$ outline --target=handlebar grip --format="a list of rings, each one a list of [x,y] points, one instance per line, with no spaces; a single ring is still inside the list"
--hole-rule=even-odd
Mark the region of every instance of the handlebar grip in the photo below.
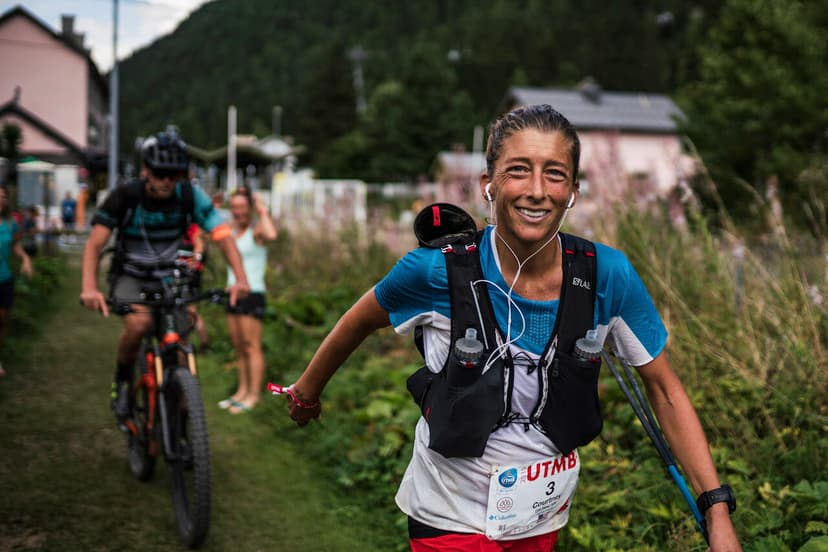
[[[111,312],[119,316],[123,316],[134,312],[130,304],[126,303],[121,303],[114,300],[109,297],[106,301],[107,306],[110,308]]]
[[[227,291],[223,289],[219,288],[214,288],[208,290],[202,294],[202,298],[206,298],[209,302],[214,303],[221,303],[230,296]]]

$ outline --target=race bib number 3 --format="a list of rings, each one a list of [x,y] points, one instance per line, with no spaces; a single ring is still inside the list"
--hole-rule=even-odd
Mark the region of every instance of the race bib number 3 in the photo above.
[[[566,511],[569,507],[577,485],[580,466],[577,451],[572,451],[569,455],[540,460],[526,465],[496,466],[490,478],[486,526],[486,535],[494,540],[527,532],[559,513]]]

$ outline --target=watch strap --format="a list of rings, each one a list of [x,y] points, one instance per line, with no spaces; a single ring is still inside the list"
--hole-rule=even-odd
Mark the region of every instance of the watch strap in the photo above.
[[[734,493],[732,489],[729,485],[725,484],[718,488],[707,491],[700,494],[696,502],[698,508],[701,513],[705,513],[712,505],[722,502],[727,502],[729,513],[733,513],[736,509],[736,502]]]

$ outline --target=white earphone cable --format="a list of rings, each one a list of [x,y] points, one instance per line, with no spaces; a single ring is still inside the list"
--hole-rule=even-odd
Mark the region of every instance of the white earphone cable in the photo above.
[[[501,355],[513,343],[517,342],[523,335],[526,329],[526,321],[523,313],[512,297],[512,294],[524,265],[547,246],[551,243],[553,239],[558,238],[560,229],[565,220],[569,209],[565,209],[555,231],[552,236],[537,249],[522,261],[502,236],[497,231],[497,225],[492,230],[493,235],[503,243],[512,255],[518,265],[515,274],[507,293],[495,283],[489,280],[481,280],[472,284],[483,282],[491,285],[506,296],[507,302],[507,318],[506,341],[494,349],[487,360],[483,369],[484,373],[490,368],[496,356]],[[511,335],[512,317],[512,304],[520,317],[522,326],[520,333],[513,339]],[[497,261],[496,245],[493,238],[493,251]],[[478,315],[482,321],[482,316],[478,307]]]

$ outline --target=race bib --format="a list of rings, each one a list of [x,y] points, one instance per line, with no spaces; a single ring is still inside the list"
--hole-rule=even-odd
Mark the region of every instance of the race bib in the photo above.
[[[568,455],[537,461],[527,465],[495,466],[490,477],[486,525],[486,536],[494,540],[527,532],[557,514],[569,509],[577,484],[580,467],[577,451],[573,451]]]

